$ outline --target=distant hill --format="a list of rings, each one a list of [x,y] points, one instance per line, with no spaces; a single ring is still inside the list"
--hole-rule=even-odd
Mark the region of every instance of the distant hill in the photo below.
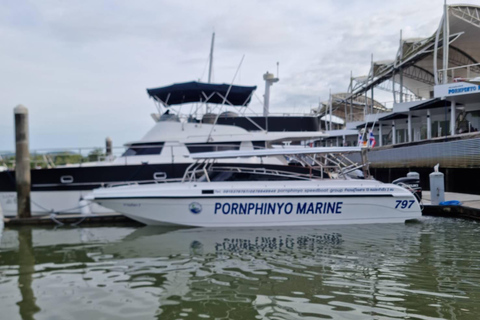
[[[78,152],[66,151],[56,151],[52,152],[36,152],[35,154],[39,155],[43,154],[54,155],[52,156],[61,155],[79,155],[79,153]],[[0,156],[5,157],[10,157],[15,156],[15,152],[9,151],[0,151]],[[31,154],[33,153],[31,150]]]
[[[11,156],[15,156],[15,152],[9,151],[0,151],[0,156],[11,157]]]
[[[80,154],[78,152],[66,151],[56,151],[52,152],[44,152],[45,154],[54,155],[76,155]]]

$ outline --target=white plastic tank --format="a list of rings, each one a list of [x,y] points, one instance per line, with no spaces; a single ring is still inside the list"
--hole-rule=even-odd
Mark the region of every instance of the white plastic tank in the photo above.
[[[408,178],[416,179],[420,180],[420,174],[417,172],[408,172],[407,175]]]
[[[444,192],[445,194],[444,179],[444,174],[438,171],[438,165],[435,166],[435,171],[431,173],[430,173],[429,177],[430,181],[431,203],[433,205],[438,205],[442,202],[445,201],[445,197]]]

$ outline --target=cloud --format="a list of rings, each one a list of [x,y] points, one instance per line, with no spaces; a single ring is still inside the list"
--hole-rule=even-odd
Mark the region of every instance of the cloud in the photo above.
[[[213,0],[182,2],[171,0],[91,0],[68,2],[56,0],[30,1],[5,0],[0,2],[0,51],[2,102],[0,109],[0,150],[13,148],[13,108],[21,102],[30,108],[32,148],[102,145],[105,136],[112,136],[115,145],[140,138],[153,123],[148,114],[156,110],[144,89],[205,78],[205,68],[210,47],[211,32],[216,31],[214,74],[215,82],[231,83],[243,54],[245,59],[235,80],[237,84],[258,85],[257,96],[262,98],[264,85],[262,76],[265,71],[275,72],[280,61],[280,81],[272,87],[271,110],[306,111],[328,97],[328,92],[344,92],[349,85],[350,70],[356,76],[368,73],[372,52],[375,60],[389,59],[395,55],[398,46],[399,30],[403,29],[404,37],[430,36],[437,27],[442,11],[443,1],[413,0],[391,3],[379,0],[342,2],[330,0],[281,1],[223,1]],[[261,103],[255,98],[251,108],[261,111]]]

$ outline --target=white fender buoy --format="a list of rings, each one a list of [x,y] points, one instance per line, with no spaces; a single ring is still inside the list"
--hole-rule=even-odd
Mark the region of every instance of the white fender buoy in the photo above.
[[[79,203],[80,213],[83,215],[91,215],[92,213],[90,207],[90,202],[86,200],[81,197],[79,201]]]

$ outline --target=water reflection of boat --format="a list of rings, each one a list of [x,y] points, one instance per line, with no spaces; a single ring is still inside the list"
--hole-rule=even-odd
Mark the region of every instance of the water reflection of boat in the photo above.
[[[2,314],[6,319],[22,317],[31,319],[39,309],[43,318],[62,318],[63,314],[79,315],[74,318],[119,318],[126,316],[140,318],[161,317],[166,319],[211,317],[224,319],[239,314],[251,320],[256,317],[296,319],[304,318],[307,310],[311,317],[341,319],[371,318],[372,313],[381,318],[449,319],[461,316],[472,320],[478,312],[478,274],[475,270],[479,250],[474,239],[479,231],[475,224],[459,220],[428,219],[416,224],[383,224],[278,228],[201,228],[179,229],[148,226],[140,228],[30,228],[8,229],[7,234],[18,236],[18,243],[0,253],[0,272],[3,276],[0,289],[4,291]],[[85,232],[89,237],[78,237]]]
[[[253,229],[241,228],[169,228],[154,226],[146,226],[136,230],[127,236],[120,242],[116,242],[104,247],[104,253],[113,254],[117,257],[122,258],[151,257],[167,256],[180,254],[193,255],[222,254],[248,254],[282,252],[317,252],[333,246],[341,245],[344,241],[341,233],[334,230],[353,232],[348,226],[330,231],[330,228],[297,227],[293,229],[289,228]]]
[[[347,162],[344,154],[361,152],[361,148],[353,147],[313,148],[243,151],[229,151],[191,155],[198,160],[187,169],[182,182],[122,186],[96,189],[88,198],[98,204],[122,213],[131,218],[148,225],[212,227],[256,227],[379,223],[389,223],[400,222],[421,217],[419,202],[411,192],[402,187],[377,181],[368,176],[368,170],[364,169],[365,179],[352,178],[349,174],[367,166],[366,162],[359,164]],[[299,174],[284,170],[268,170],[260,166],[254,169],[239,166],[223,167],[216,166],[216,161],[227,158],[252,157],[279,157],[292,157],[302,166],[310,169],[310,174]]]

